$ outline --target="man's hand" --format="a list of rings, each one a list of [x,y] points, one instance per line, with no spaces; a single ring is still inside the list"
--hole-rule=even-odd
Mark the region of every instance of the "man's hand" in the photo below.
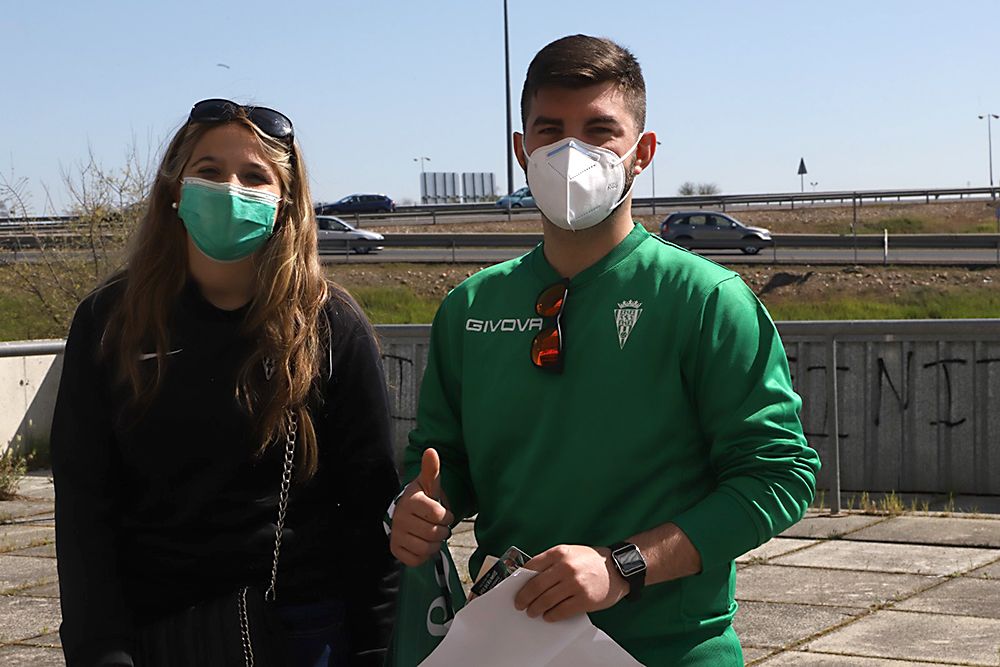
[[[530,617],[542,616],[547,621],[553,622],[566,619],[578,614],[606,609],[616,604],[628,593],[628,585],[612,563],[610,549],[571,545],[558,545],[529,560],[523,567],[540,572],[521,588],[515,598],[515,607],[519,610],[526,610]]]
[[[418,478],[409,484],[398,502],[393,516],[390,543],[391,552],[399,561],[411,567],[420,565],[440,549],[441,543],[451,535],[450,527],[455,518],[439,500],[441,496],[440,481],[440,460],[435,449],[426,449],[421,460],[421,470]]]

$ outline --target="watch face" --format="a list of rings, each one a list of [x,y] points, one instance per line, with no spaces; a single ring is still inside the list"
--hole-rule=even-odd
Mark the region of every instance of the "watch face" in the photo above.
[[[623,576],[628,577],[646,569],[646,564],[638,548],[633,545],[629,545],[614,552],[613,556],[618,564]]]

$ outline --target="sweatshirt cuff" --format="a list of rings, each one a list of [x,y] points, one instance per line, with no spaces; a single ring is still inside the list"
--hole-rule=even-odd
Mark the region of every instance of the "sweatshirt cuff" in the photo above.
[[[740,500],[723,488],[719,488],[699,502],[673,519],[673,523],[682,530],[700,554],[703,571],[725,564],[759,545],[761,540],[751,514]]]

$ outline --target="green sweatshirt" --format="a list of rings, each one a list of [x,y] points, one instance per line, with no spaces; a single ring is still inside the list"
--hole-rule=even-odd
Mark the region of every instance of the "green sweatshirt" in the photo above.
[[[442,486],[457,518],[478,514],[475,529],[478,545],[469,567],[475,574],[486,554],[498,555],[513,544],[533,556],[559,543],[606,546],[670,521],[680,527],[699,551],[703,566],[701,574],[646,587],[640,601],[624,600],[608,610],[591,614],[591,620],[646,665],[677,663],[676,649],[696,637],[716,637],[726,630],[736,610],[734,559],[797,522],[813,497],[819,462],[816,452],[807,446],[798,416],[801,401],[792,389],[785,353],[768,312],[734,272],[651,235],[637,224],[627,238],[607,255],[572,279],[562,318],[565,369],[557,375],[533,366],[529,355],[532,339],[547,322],[535,315],[536,296],[560,277],[545,259],[541,245],[524,256],[489,268],[467,279],[447,296],[434,319],[429,357],[420,395],[417,424],[405,456],[407,479],[418,475],[422,450],[434,446],[442,458]],[[738,660],[738,643],[730,653]]]

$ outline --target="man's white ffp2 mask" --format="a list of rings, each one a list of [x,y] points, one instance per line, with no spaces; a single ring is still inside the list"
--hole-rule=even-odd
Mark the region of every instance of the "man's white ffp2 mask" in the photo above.
[[[536,205],[550,222],[561,228],[569,230],[583,230],[594,226],[606,219],[628,195],[631,190],[623,193],[626,177],[624,162],[637,148],[639,141],[621,158],[611,150],[591,145],[572,137],[568,137],[554,143],[535,149],[530,156],[525,152],[527,163],[527,181]]]

